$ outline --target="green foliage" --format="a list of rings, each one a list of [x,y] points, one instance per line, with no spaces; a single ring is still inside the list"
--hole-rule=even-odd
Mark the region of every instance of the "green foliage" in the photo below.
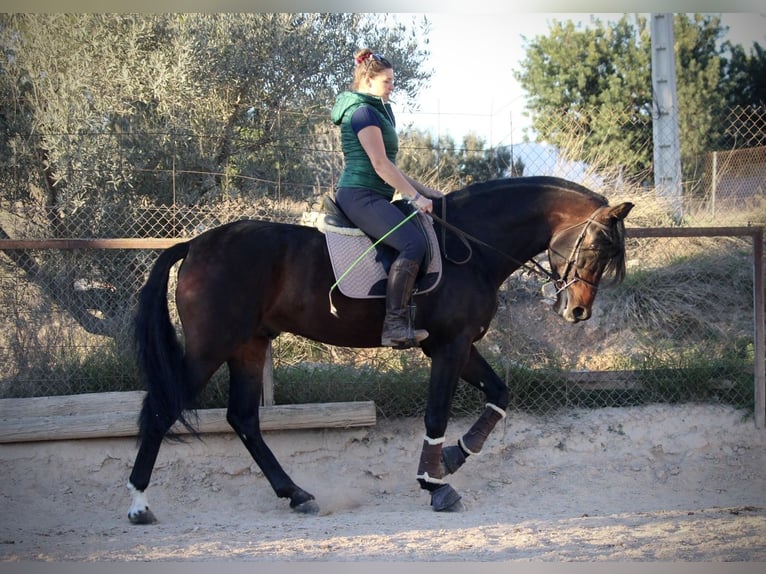
[[[651,124],[646,120],[650,117],[651,90],[649,41],[644,18],[639,18],[635,26],[625,16],[611,29],[599,20],[593,21],[593,27],[581,30],[572,23],[554,21],[548,37],[537,37],[528,43],[526,57],[515,75],[528,94],[528,106],[532,114],[534,129],[541,139],[563,149],[573,132],[587,134],[584,151],[588,157],[595,156],[594,150],[608,147],[612,150],[610,156],[614,164],[627,166],[632,174],[645,171],[652,162],[651,150],[634,144],[638,141],[651,141]],[[570,131],[562,131],[565,126],[570,126]],[[615,121],[617,115],[622,121]]]
[[[280,179],[289,172],[296,199],[305,199],[318,186],[331,184],[334,167],[322,159],[317,142],[330,139],[329,109],[336,93],[346,88],[353,74],[353,52],[364,45],[386,54],[396,64],[398,92],[410,100],[430,77],[423,65],[428,54],[421,41],[428,31],[427,20],[405,22],[373,14],[204,13],[196,14],[0,14],[0,184],[0,204],[20,209],[34,237],[56,238],[117,237],[139,235],[180,237],[195,234],[211,221],[189,226],[178,216],[186,206],[245,199],[263,204],[281,193]],[[35,283],[46,286],[55,281],[33,257],[21,251],[11,256]],[[112,267],[94,262],[87,277],[111,285],[120,283]],[[89,329],[90,309],[74,305],[68,310]],[[70,281],[59,288],[61,296],[49,290],[57,302],[76,297]],[[128,267],[141,279],[146,267],[139,261],[118,265],[116,271]],[[0,237],[15,237],[6,217],[0,215]],[[158,208],[156,219],[146,207]]]
[[[713,143],[720,139],[724,123],[726,106],[721,69],[723,65],[723,57],[717,46],[724,33],[719,18],[696,14],[690,19],[683,16],[675,17],[676,64],[679,126],[681,135],[680,140],[682,157],[693,157],[705,150],[711,149]]]
[[[437,141],[430,133],[414,129],[404,131],[400,136],[400,149],[397,164],[406,173],[418,181],[429,182],[434,186],[445,190],[464,186],[474,181],[482,181],[507,176],[511,170],[511,158],[510,149],[503,147],[487,149],[484,139],[472,133],[465,135],[459,147],[450,136],[443,136]],[[517,162],[515,167],[517,174],[519,170],[523,171],[523,164]]]
[[[607,164],[613,170],[621,166],[623,177],[641,182],[652,172],[652,148],[643,144],[652,141],[651,39],[645,17],[624,16],[612,26],[594,18],[591,27],[581,28],[570,22],[553,22],[549,34],[528,40],[526,56],[515,76],[527,92],[533,127],[540,138],[563,150],[573,139],[581,143],[581,160],[603,157],[603,150],[609,150]],[[674,22],[677,86],[682,157],[693,157],[721,140],[726,118],[727,107],[733,103],[751,104],[763,97],[764,51],[756,45],[754,54],[747,58],[741,48],[719,43],[725,32],[718,17],[711,16],[676,14]]]
[[[722,76],[725,80],[724,84],[727,103],[730,106],[758,104],[762,105],[766,104],[766,48],[755,43],[748,53],[742,46],[725,42],[724,47],[730,54],[729,58],[725,60],[722,69]]]
[[[313,138],[320,126],[328,124],[327,112],[336,93],[346,87],[353,72],[352,52],[366,44],[384,53],[397,65],[397,87],[408,98],[413,98],[430,74],[422,70],[427,53],[420,45],[429,25],[425,21],[406,25],[383,16],[356,14],[218,14],[74,14],[68,15],[22,14],[0,16],[0,29],[4,51],[0,78],[1,114],[9,129],[7,165],[24,166],[36,187],[48,191],[44,202],[65,217],[95,199],[118,201],[145,199],[158,204],[206,202],[220,194],[247,191],[242,182],[276,179],[277,170],[296,169],[295,182],[302,176],[308,185],[316,183],[300,146],[274,145],[283,138]],[[13,194],[30,196],[31,188],[12,189]],[[155,139],[138,138],[156,132]]]
[[[642,392],[647,401],[677,403],[693,401],[720,402],[732,404],[738,407],[753,408],[753,376],[752,369],[747,368],[743,352],[750,355],[749,364],[752,364],[752,345],[733,340],[730,345],[725,343],[713,353],[703,347],[692,348],[680,353],[676,351],[668,354],[659,352],[644,357],[640,364],[635,364],[634,368],[642,374]],[[679,384],[679,373],[684,373],[684,384]]]

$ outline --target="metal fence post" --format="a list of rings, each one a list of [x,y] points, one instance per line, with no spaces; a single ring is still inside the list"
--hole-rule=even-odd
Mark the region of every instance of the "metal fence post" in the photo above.
[[[766,328],[764,313],[764,239],[763,228],[760,228],[752,234],[753,246],[753,279],[754,301],[754,346],[755,355],[754,359],[755,375],[755,419],[756,427],[760,429],[766,428],[766,344],[764,340],[766,336],[765,332]]]

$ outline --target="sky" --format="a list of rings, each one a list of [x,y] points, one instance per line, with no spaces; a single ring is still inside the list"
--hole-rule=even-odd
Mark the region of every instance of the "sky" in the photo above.
[[[457,143],[470,131],[482,136],[488,146],[508,145],[522,142],[529,120],[524,117],[525,93],[513,76],[513,71],[518,70],[525,54],[524,36],[529,40],[539,35],[547,35],[553,20],[564,21],[569,19],[584,26],[590,26],[594,17],[605,23],[619,19],[622,13],[454,13],[426,13],[431,24],[428,46],[431,54],[428,64],[434,71],[429,87],[418,97],[419,112],[412,114],[396,104],[396,93],[392,97],[399,127],[411,125],[416,129],[427,130],[436,135],[450,135]],[[740,44],[748,51],[755,41],[766,47],[766,13],[716,13],[730,29],[727,39]]]

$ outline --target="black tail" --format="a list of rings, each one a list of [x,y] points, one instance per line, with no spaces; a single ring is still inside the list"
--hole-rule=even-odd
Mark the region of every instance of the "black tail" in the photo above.
[[[140,294],[134,326],[134,339],[138,368],[147,391],[139,419],[139,440],[146,436],[158,434],[163,435],[178,419],[193,435],[198,433],[183,412],[192,404],[193,398],[184,382],[183,351],[170,318],[167,297],[170,270],[174,264],[186,256],[189,249],[189,242],[174,245],[163,252],[156,261]]]

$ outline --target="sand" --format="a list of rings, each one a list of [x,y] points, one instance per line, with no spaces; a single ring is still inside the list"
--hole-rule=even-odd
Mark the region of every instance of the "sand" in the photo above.
[[[414,477],[424,430],[419,419],[381,420],[373,427],[359,429],[270,432],[266,439],[295,482],[315,495],[322,510],[315,517],[292,513],[286,500],[277,498],[234,434],[205,435],[204,441],[163,445],[147,496],[159,523],[136,527],[126,519],[130,498],[126,485],[135,454],[134,439],[101,439],[0,445],[0,498],[3,510],[0,528],[0,562],[17,561],[330,561],[334,562],[509,561],[766,561],[766,434],[743,412],[727,406],[693,404],[564,411],[544,416],[512,412],[489,439],[482,454],[471,458],[450,481],[463,497],[463,513],[434,513]],[[447,438],[451,444],[473,421],[461,418],[451,422]]]

